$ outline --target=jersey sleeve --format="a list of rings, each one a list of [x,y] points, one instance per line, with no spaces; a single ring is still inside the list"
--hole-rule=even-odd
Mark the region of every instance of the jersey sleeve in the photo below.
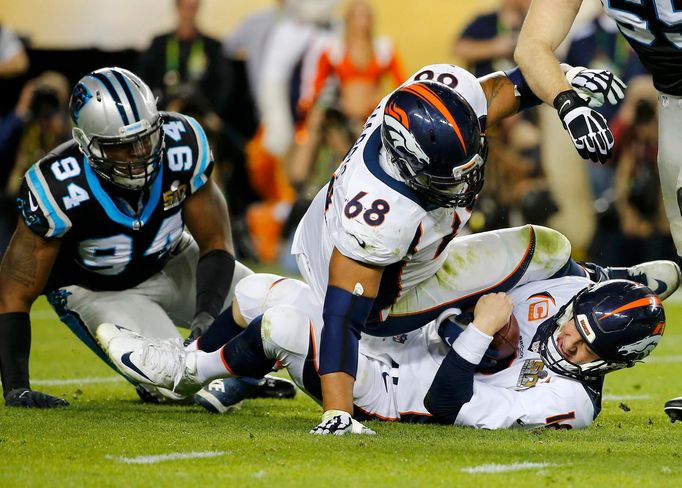
[[[189,179],[190,194],[194,193],[204,186],[209,179],[213,169],[214,165],[213,155],[209,145],[208,139],[204,130],[197,120],[192,117],[178,114],[174,114],[184,123],[186,137],[177,137],[177,142],[173,136],[178,134],[174,128],[169,129],[165,127],[167,137],[171,139],[166,149],[168,161],[168,165],[171,170],[178,168],[184,169],[183,166],[188,163],[183,158],[182,153],[188,146],[192,152],[189,167],[190,174]],[[186,140],[187,145],[180,145]]]
[[[68,232],[72,225],[71,221],[64,211],[59,206],[38,164],[34,164],[26,173],[23,179],[17,199],[17,205],[20,217],[32,232],[45,238],[59,238]]]
[[[594,406],[583,386],[578,382],[554,376],[550,382],[540,383],[529,389],[517,391],[489,385],[479,381],[474,381],[474,393],[470,401],[462,406],[454,424],[487,429],[495,429],[517,427],[533,428],[538,427],[571,428],[584,428],[592,423],[594,416]]]

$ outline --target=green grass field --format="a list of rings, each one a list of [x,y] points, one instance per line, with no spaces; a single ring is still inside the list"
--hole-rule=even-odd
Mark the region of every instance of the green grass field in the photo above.
[[[33,387],[69,399],[71,407],[49,411],[0,408],[0,486],[218,486],[408,486],[610,486],[682,486],[682,424],[671,425],[661,408],[668,398],[682,394],[682,302],[669,303],[667,333],[649,363],[608,376],[603,413],[591,428],[581,431],[478,431],[456,427],[407,425],[369,422],[378,436],[314,437],[306,432],[319,421],[320,409],[300,392],[294,400],[251,400],[243,402],[241,409],[223,416],[210,414],[197,406],[141,405],[133,389],[76,339],[42,300],[34,307],[31,368]],[[204,458],[162,460],[143,457],[193,453],[206,453]],[[518,470],[492,473],[476,472],[482,465],[513,465]]]

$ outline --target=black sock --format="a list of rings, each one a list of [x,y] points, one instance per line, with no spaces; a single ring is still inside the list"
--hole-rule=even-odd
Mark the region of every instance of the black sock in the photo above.
[[[233,373],[240,376],[248,376],[254,378],[261,378],[271,371],[276,361],[265,356],[261,334],[261,323],[262,315],[251,323],[242,333],[226,344],[222,352],[223,359]]]
[[[205,352],[213,352],[219,349],[235,337],[245,330],[234,321],[232,314],[232,306],[230,306],[218,316],[209,328],[198,340],[198,349]]]

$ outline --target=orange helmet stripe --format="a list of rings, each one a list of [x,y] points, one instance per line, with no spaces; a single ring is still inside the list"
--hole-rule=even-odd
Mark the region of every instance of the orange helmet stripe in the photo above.
[[[391,116],[400,122],[405,128],[409,129],[409,119],[406,112],[401,108],[396,106],[395,102],[391,102],[393,103],[388,104],[385,109],[385,113]]]
[[[414,83],[416,84],[409,85],[403,88],[403,89],[412,93],[418,96],[435,107],[448,121],[453,128],[459,140],[464,151],[466,152],[466,145],[465,143],[459,127],[452,115],[437,95],[425,85],[420,83]]]
[[[628,310],[635,308],[661,304],[660,299],[654,295],[650,295],[650,296],[636,300],[620,307],[606,314],[599,318],[600,321],[608,317],[623,311]]]

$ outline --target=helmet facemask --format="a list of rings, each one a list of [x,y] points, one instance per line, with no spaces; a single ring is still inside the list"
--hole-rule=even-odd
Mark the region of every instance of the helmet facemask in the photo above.
[[[633,366],[635,362],[620,362],[597,359],[588,363],[578,364],[571,362],[563,356],[558,344],[558,339],[564,328],[571,319],[578,320],[574,315],[573,305],[578,297],[575,297],[558,312],[556,316],[549,320],[547,324],[543,324],[546,329],[540,339],[539,352],[543,361],[549,369],[561,375],[580,380],[588,380],[597,378],[611,371]]]
[[[484,179],[484,168],[485,160],[480,154],[476,154],[468,163],[454,168],[453,175],[448,177],[434,175],[424,172],[414,173],[410,165],[400,159],[393,159],[404,178],[406,184],[418,192],[428,201],[440,207],[468,207],[472,206],[476,197],[483,187]]]
[[[164,136],[161,127],[161,119],[158,117],[151,125],[142,120],[143,130],[132,135],[125,135],[114,138],[93,136],[83,147],[90,164],[99,176],[117,186],[130,190],[141,190],[149,186],[160,165],[164,149]],[[74,129],[74,135],[78,141],[77,129]],[[122,127],[122,134],[126,128]]]

